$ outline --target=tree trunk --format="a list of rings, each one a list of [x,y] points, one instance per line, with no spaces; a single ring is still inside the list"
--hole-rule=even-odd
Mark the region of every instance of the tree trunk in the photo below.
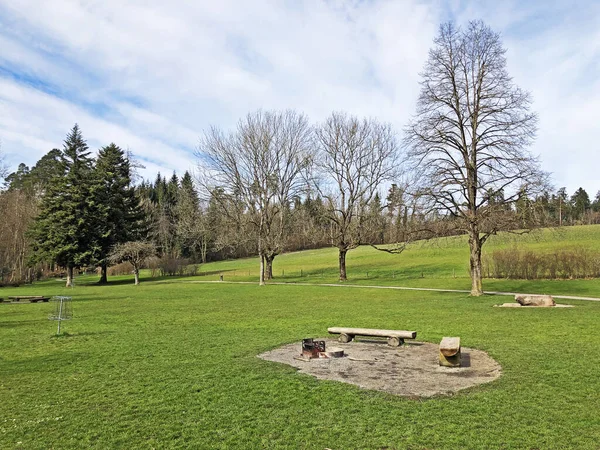
[[[263,254],[261,254],[260,257],[260,268],[259,281],[259,285],[265,285],[265,278],[264,274],[265,268],[265,258]]]
[[[73,285],[73,267],[71,266],[67,266],[67,274],[66,287],[72,287]]]
[[[101,265],[101,274],[99,282],[99,284],[107,284],[107,263],[105,262],[104,261]]]
[[[340,275],[338,280],[342,282],[347,281],[346,266],[346,259],[347,249],[345,249],[339,248],[339,269]]]
[[[265,270],[265,280],[269,280],[273,279],[273,261],[276,255],[269,255],[265,256],[265,265],[266,263]]]
[[[136,266],[136,268],[134,268],[134,285],[138,285],[140,284],[139,277],[139,270]]]
[[[472,281],[471,296],[480,296],[483,294],[482,283],[482,271],[481,256],[482,246],[479,234],[477,224],[471,224],[469,231],[470,261],[470,272]]]
[[[204,265],[206,263],[207,251],[207,240],[203,235],[201,245],[201,261]]]

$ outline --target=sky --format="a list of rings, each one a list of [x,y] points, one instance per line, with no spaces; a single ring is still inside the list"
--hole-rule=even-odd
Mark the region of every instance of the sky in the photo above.
[[[570,194],[581,185],[593,197],[600,187],[597,157],[600,153],[600,1],[415,1],[411,0],[311,1],[233,1],[63,0],[0,0],[0,149],[13,170],[21,161],[31,166],[51,148],[62,148],[62,141],[75,122],[79,124],[91,150],[113,142],[132,151],[144,166],[141,175],[153,180],[158,170],[166,176],[195,168],[198,140],[211,125],[231,129],[242,116],[257,109],[297,109],[317,123],[339,110],[392,123],[400,133],[415,111],[420,75],[440,22],[452,21],[462,26],[474,19],[481,19],[501,34],[507,51],[508,69],[517,85],[533,94],[533,110],[539,114],[539,130],[531,151],[540,156],[544,170],[551,172],[554,187],[566,186]]]

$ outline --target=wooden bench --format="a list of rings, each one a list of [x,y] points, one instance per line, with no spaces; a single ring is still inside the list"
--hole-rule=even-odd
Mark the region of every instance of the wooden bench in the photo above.
[[[28,300],[32,303],[36,303],[39,301],[48,302],[50,299],[50,297],[38,296],[9,296],[8,299],[15,302],[20,302],[20,300]]]
[[[461,352],[460,337],[444,337],[440,344],[439,363],[441,366],[452,367],[460,367],[461,363]]]
[[[345,343],[350,342],[358,335],[363,336],[386,337],[388,345],[396,347],[402,345],[405,339],[416,339],[417,331],[389,330],[375,329],[355,328],[331,327],[327,329],[330,334],[339,334],[339,341]]]

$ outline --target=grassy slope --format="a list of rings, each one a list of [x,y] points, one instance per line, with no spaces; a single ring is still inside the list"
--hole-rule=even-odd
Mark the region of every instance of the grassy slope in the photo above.
[[[154,447],[241,448],[596,448],[600,437],[600,379],[596,373],[600,362],[600,302],[572,302],[577,308],[548,310],[511,310],[491,308],[498,298],[424,292],[326,288],[315,286],[266,286],[180,283],[176,280],[148,282],[134,288],[126,276],[105,287],[86,285],[84,277],[73,290],[65,290],[57,280],[15,289],[0,289],[0,297],[22,294],[72,294],[76,319],[65,324],[66,336],[52,337],[56,324],[47,320],[51,304],[0,304],[0,448],[150,448]],[[291,368],[257,359],[256,353],[309,336],[321,336],[330,325],[417,329],[421,340],[436,342],[444,335],[461,335],[463,344],[488,351],[503,367],[504,375],[494,383],[449,397],[418,401],[361,390],[351,385],[318,381]],[[349,268],[355,282],[371,284],[438,285],[445,287],[469,287],[465,271],[467,251],[460,239],[449,239],[443,244],[412,250],[395,257],[365,248],[350,252]],[[300,268],[312,275],[301,281],[335,281],[335,251],[325,250],[278,256],[276,273],[285,268],[287,281]],[[570,243],[598,248],[600,226],[568,229],[563,235],[547,234],[525,237],[526,245],[549,248]],[[249,278],[242,271],[255,269],[255,259],[211,264],[202,268],[217,272],[197,279],[213,279],[223,270],[226,277]],[[561,292],[600,295],[597,279],[540,283]],[[490,280],[486,288],[520,289],[513,282]],[[524,283],[526,290],[534,290],[535,283]],[[491,245],[512,245],[499,239]],[[369,278],[358,276],[368,268]]]
[[[465,237],[452,237],[414,244],[401,254],[393,255],[365,246],[349,251],[347,261],[349,283],[461,289],[471,289],[468,270],[469,258],[468,244]],[[600,251],[600,225],[563,228],[559,230],[541,230],[522,236],[506,234],[492,237],[484,247],[484,253],[514,245],[547,251],[563,247],[584,247]],[[337,248],[328,248],[280,255],[275,259],[274,270],[276,281],[295,282],[337,283]],[[588,296],[600,296],[600,280],[542,280],[530,281],[485,279],[483,287],[487,290],[510,291]],[[201,269],[206,275],[197,279],[216,280],[221,272],[226,280],[253,281],[258,277],[258,260],[254,258],[204,264]]]

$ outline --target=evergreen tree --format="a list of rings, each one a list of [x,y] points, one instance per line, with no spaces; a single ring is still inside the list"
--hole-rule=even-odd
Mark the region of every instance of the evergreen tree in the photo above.
[[[67,286],[72,286],[73,269],[89,263],[94,252],[93,233],[90,225],[93,221],[94,201],[91,192],[92,159],[86,143],[77,124],[76,124],[65,139],[60,161],[59,170],[52,177],[42,197],[40,212],[33,227],[34,251],[35,259],[51,261],[67,269]]]
[[[205,221],[200,209],[199,199],[190,174],[187,170],[181,180],[181,184],[178,195],[178,199],[175,208],[177,238],[181,253],[185,257],[192,258],[196,262],[199,258],[205,263],[207,242],[207,233]]]
[[[53,149],[41,158],[31,170],[29,176],[31,179],[31,183],[36,193],[41,196],[51,181],[62,169],[62,152],[58,149]]]
[[[581,186],[573,195],[571,198],[571,202],[574,219],[579,220],[583,219],[586,212],[590,209],[591,205],[590,199],[588,194]]]
[[[28,166],[21,162],[18,167],[17,171],[10,174],[5,178],[5,183],[9,191],[20,190],[30,191],[29,180],[30,170]]]
[[[600,210],[600,191],[598,191],[593,202],[591,206],[593,211],[595,212],[599,212]]]
[[[98,251],[96,258],[101,267],[101,274],[100,283],[107,283],[107,274],[108,256],[113,247],[117,244],[138,239],[136,235],[141,217],[141,212],[132,184],[130,163],[124,151],[113,143],[112,143],[99,151],[95,169],[95,192],[97,212],[94,222],[96,226],[95,232]]]

